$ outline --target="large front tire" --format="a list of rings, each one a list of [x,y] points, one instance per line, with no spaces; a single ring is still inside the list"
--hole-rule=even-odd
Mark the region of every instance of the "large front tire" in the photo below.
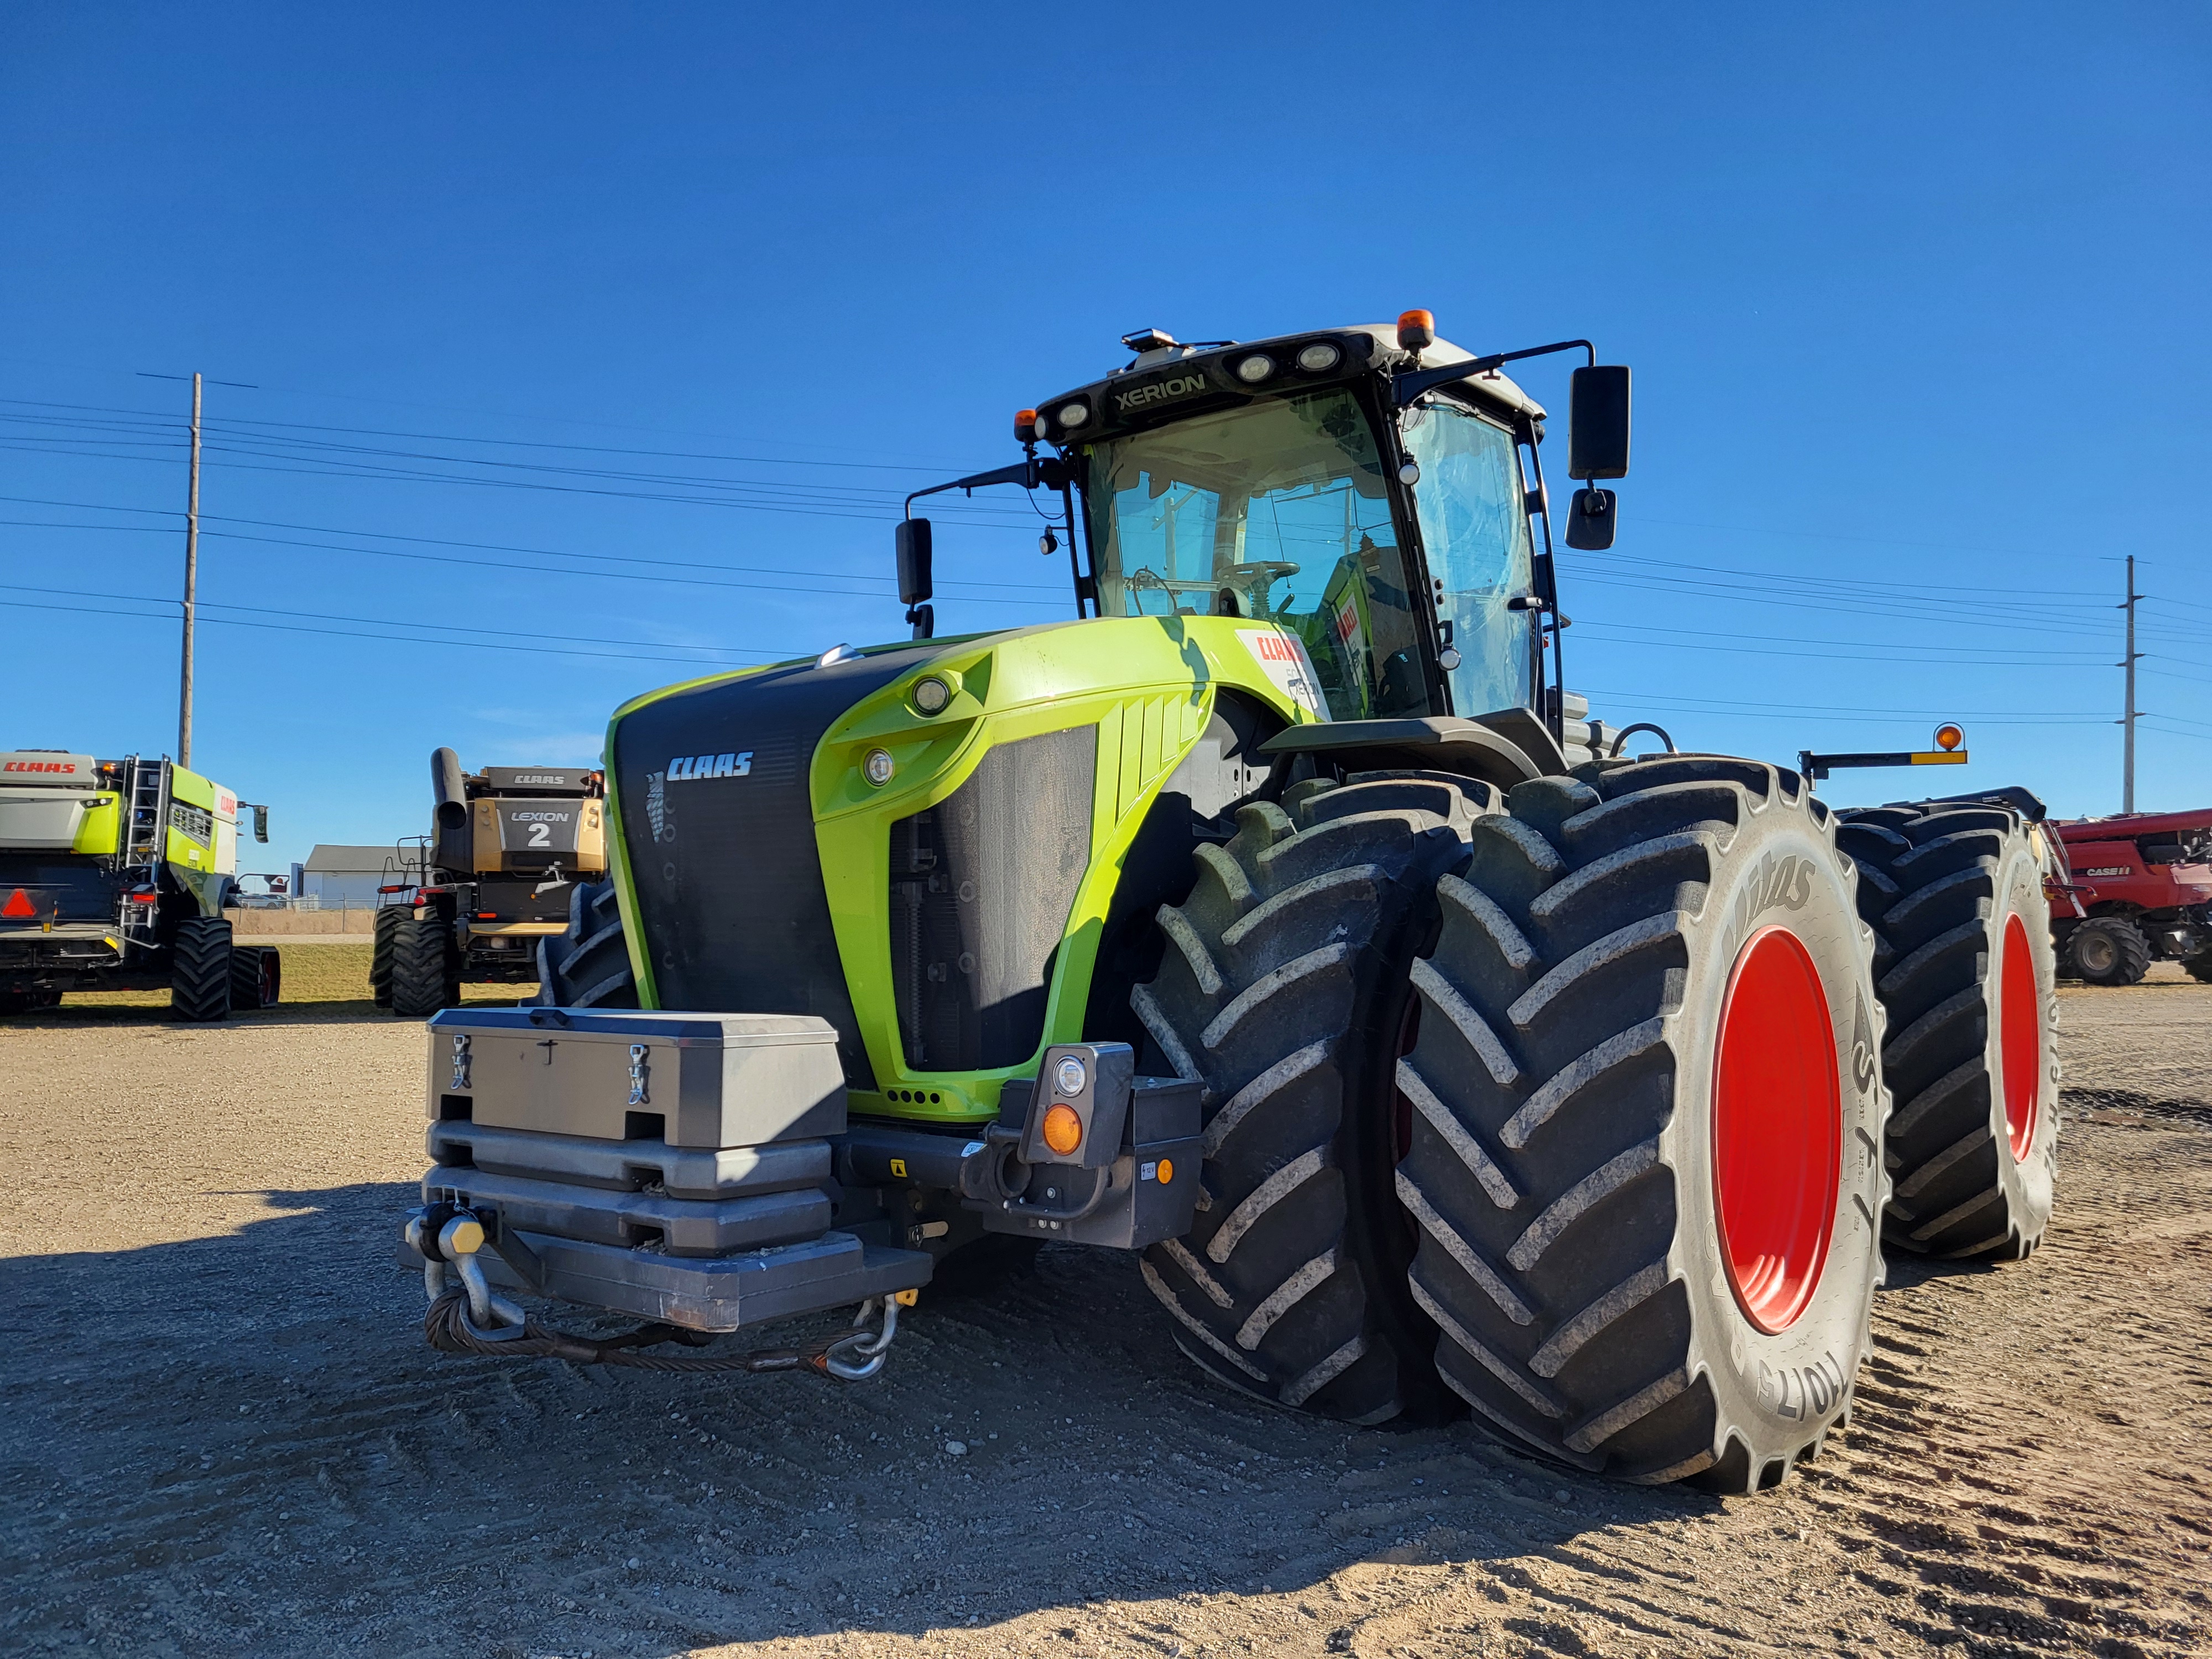
[[[1419,1042],[1399,1071],[1415,1111],[1398,1189],[1422,1229],[1413,1290],[1441,1331],[1437,1359],[1444,1380],[1500,1438],[1581,1468],[1648,1483],[1688,1478],[1735,1492],[1771,1486],[1817,1449],[1846,1410],[1879,1280],[1884,1111],[1869,937],[1852,908],[1853,873],[1825,811],[1795,775],[1753,761],[1686,757],[1606,766],[1516,787],[1506,814],[1477,823],[1466,876],[1443,881],[1440,941],[1414,978],[1422,1000]]]
[[[2138,983],[2146,976],[2153,959],[2149,942],[2134,920],[2124,915],[2094,916],[2075,925],[2068,939],[2067,964],[2072,976],[2099,986],[2120,987]]]
[[[378,908],[373,915],[373,942],[370,980],[374,1006],[388,1009],[392,1004],[392,944],[394,930],[401,924],[412,919],[410,908],[392,904]]]
[[[640,1005],[614,884],[611,880],[577,884],[572,894],[568,927],[562,935],[541,939],[538,946],[540,986],[537,1000],[549,1006],[569,1007],[635,1008]]]
[[[1948,1257],[2027,1255],[2039,1244],[2051,1216],[2058,1118],[2054,954],[2036,833],[2009,805],[1928,803],[1843,812],[1838,840],[1860,866],[1859,908],[1877,935],[1877,988],[1888,1018],[1883,1069],[1895,1103],[1887,1146],[1894,1186],[1885,1223],[1889,1243],[1917,1253]],[[2099,917],[2075,927],[2075,939],[2107,920]]]
[[[1445,1406],[1430,1358],[1434,1333],[1407,1293],[1413,1234],[1392,1194],[1396,1060],[1406,1039],[1411,963],[1433,924],[1436,880],[1464,860],[1467,825],[1495,802],[1489,786],[1462,778],[1418,775],[1296,784],[1285,803],[1244,806],[1233,840],[1197,849],[1197,881],[1187,901],[1158,912],[1166,945],[1158,976],[1132,992],[1132,1004],[1168,1068],[1205,1083],[1201,1209],[1191,1234],[1146,1252],[1143,1279],[1175,1320],[1177,1345],[1215,1377],[1274,1402],[1365,1425]]]
[[[427,1018],[459,1002],[457,952],[451,926],[434,915],[427,918],[404,917],[391,929],[390,1011],[398,1018]]]
[[[227,920],[202,916],[187,919],[179,926],[172,949],[172,1012],[178,1020],[189,1023],[212,1023],[224,1020],[232,1012],[232,926]]]

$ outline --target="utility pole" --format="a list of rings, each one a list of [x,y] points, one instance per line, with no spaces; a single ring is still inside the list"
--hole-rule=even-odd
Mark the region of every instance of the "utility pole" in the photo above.
[[[2136,702],[2136,672],[2139,655],[2136,648],[2136,605],[2142,597],[2134,587],[2135,557],[2126,556],[2126,598],[2122,607],[2125,614],[2125,655],[2122,665],[2124,671],[2124,771],[2123,813],[2132,813],[2135,810],[2136,747],[2136,725],[2138,715]]]
[[[202,427],[203,374],[197,372],[189,376],[192,387],[191,421],[185,580],[182,614],[182,640],[177,764],[189,767],[191,762],[193,714],[197,567]],[[180,380],[188,377],[139,370],[139,377]],[[252,384],[217,381],[214,385],[258,390]]]
[[[180,694],[177,764],[189,768],[191,758],[198,538],[201,447],[202,375],[196,371],[192,376],[192,389],[184,597],[183,601]]]

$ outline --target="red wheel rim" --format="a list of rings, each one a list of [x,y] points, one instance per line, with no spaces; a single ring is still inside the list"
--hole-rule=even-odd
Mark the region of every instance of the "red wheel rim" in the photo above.
[[[2016,1163],[2025,1161],[2033,1143],[2039,1117],[2041,1061],[2040,1010],[2032,949],[2022,919],[2015,914],[2008,918],[2005,932],[2000,983],[2000,1042],[2007,1137],[2011,1156]]]
[[[1725,1262],[1732,1290],[1747,1320],[1768,1334],[1785,1330],[1802,1314],[1815,1292],[1828,1251],[1840,1178],[1842,1115],[1834,1032],[1828,1004],[1817,969],[1801,940],[1784,928],[1771,926],[1755,933],[1738,954],[1723,1006],[1714,1072],[1715,1194]]]

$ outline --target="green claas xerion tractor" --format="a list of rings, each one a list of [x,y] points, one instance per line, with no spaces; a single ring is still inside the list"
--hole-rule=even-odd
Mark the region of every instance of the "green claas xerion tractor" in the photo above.
[[[0,1012],[21,1012],[53,1007],[68,991],[169,989],[178,1018],[217,1022],[234,1010],[274,1006],[280,993],[281,961],[274,947],[235,945],[223,909],[234,893],[240,812],[251,811],[256,839],[267,841],[267,808],[243,803],[227,787],[161,757],[106,760],[71,751],[32,750],[0,753]]]
[[[580,892],[533,1008],[441,1014],[431,1024],[429,1175],[407,1231],[433,1291],[432,1340],[471,1352],[635,1354],[545,1328],[501,1294],[512,1287],[653,1322],[634,1342],[690,1339],[845,1303],[885,1315],[805,1358],[838,1376],[879,1365],[897,1304],[949,1256],[1042,1240],[1129,1249],[1188,1358],[1227,1386],[1362,1425],[1461,1408],[1505,1439],[1585,1469],[1745,1491],[1778,1480],[1847,1411],[1881,1262],[1881,1232],[1916,1250],[2023,1255],[2045,1228],[2057,1121],[2050,947],[2038,848],[2017,809],[1974,803],[1838,814],[1794,772],[1754,759],[1626,746],[1563,690],[1541,410],[1500,371],[1516,354],[1470,359],[1413,312],[1398,324],[1199,347],[1145,333],[1125,367],[1018,417],[1022,459],[941,488],[1048,491],[1073,573],[1068,622],[934,639],[926,520],[899,526],[900,580],[915,638],[673,686],[619,708],[606,738],[611,879]],[[1593,364],[1575,373],[1569,473],[1599,481],[1626,473],[1628,372]],[[1591,484],[1563,515],[1571,546],[1610,544],[1614,495]]]

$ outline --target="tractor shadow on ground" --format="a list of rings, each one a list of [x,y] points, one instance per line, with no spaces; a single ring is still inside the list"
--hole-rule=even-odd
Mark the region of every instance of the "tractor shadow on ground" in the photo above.
[[[394,1017],[366,996],[356,1000],[284,1003],[272,1008],[235,1012],[219,1023],[186,1023],[174,1018],[166,1002],[131,1003],[67,1000],[57,1009],[0,1018],[0,1030],[47,1030],[93,1027],[112,1029],[156,1028],[181,1032],[219,1032],[227,1029],[250,1027],[264,1029],[305,1025],[395,1024]]]
[[[1356,1428],[1278,1411],[1194,1374],[1125,1256],[1056,1248],[993,1283],[924,1291],[878,1379],[843,1386],[805,1375],[702,1376],[439,1356],[422,1343],[421,1280],[394,1266],[396,1231],[416,1188],[401,1182],[264,1194],[271,1214],[218,1236],[112,1253],[79,1250],[0,1261],[0,1392],[12,1405],[0,1425],[1,1553],[17,1640],[161,1631],[179,1648],[249,1653],[445,1645],[467,1652],[677,1654],[702,1644],[855,1631],[910,1637],[1113,1600],[1126,1620],[1189,1593],[1301,1592],[1363,1562],[1451,1564],[1547,1553],[1592,1529],[1714,1513],[1720,1500],[1686,1489],[1619,1486],[1517,1455],[1462,1423],[1395,1430]],[[837,1322],[825,1317],[768,1327],[742,1346],[775,1344]],[[1325,1591],[1315,1618],[1352,1615]],[[83,1237],[57,1221],[57,1247]]]

